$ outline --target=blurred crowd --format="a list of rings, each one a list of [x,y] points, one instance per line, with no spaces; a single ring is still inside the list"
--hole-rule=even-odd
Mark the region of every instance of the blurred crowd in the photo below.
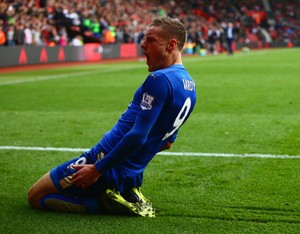
[[[217,45],[222,46],[226,36],[225,33],[229,23],[234,27],[233,33],[236,41],[248,43],[252,41],[271,42],[284,42],[300,40],[300,0],[288,0],[284,1],[276,0],[225,0],[221,1],[215,0],[188,0],[184,1],[176,0],[130,0],[126,1],[114,0],[0,0],[0,46],[15,46],[46,45],[51,46],[58,45],[62,46],[69,45],[79,46],[89,42],[106,43],[140,43],[144,35],[145,28],[155,17],[166,15],[180,19],[188,29],[188,43],[192,44],[192,48],[206,48],[213,53],[222,49],[216,47]]]

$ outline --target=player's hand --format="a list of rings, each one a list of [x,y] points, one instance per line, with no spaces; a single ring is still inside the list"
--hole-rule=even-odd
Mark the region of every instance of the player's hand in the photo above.
[[[97,181],[101,175],[100,174],[97,170],[95,166],[92,164],[84,164],[82,165],[73,165],[73,168],[77,170],[79,170],[73,175],[72,179],[72,183],[81,188],[84,189],[88,187]]]

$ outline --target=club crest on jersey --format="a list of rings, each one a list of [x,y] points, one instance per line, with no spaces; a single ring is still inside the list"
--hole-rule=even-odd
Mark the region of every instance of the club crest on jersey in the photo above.
[[[142,109],[143,110],[151,110],[152,108],[152,104],[154,100],[154,97],[150,95],[147,92],[143,94],[143,96],[140,106]]]

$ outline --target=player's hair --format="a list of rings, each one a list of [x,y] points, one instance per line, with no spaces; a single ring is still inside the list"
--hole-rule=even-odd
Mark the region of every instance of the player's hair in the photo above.
[[[165,36],[169,39],[175,38],[177,41],[178,45],[178,49],[181,50],[184,46],[186,42],[187,37],[187,33],[186,29],[182,23],[177,19],[172,18],[167,16],[162,16],[164,17],[159,17],[153,20],[153,21],[149,26],[149,27],[154,26],[162,27],[161,28]]]

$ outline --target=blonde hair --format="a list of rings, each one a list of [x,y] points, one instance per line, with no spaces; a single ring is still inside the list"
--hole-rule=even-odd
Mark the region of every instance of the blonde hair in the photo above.
[[[175,38],[177,41],[178,45],[177,45],[179,50],[182,50],[186,42],[187,37],[187,33],[186,29],[182,23],[177,19],[172,18],[167,16],[162,16],[164,17],[159,17],[153,20],[153,21],[149,26],[149,27],[153,26],[157,26],[161,28],[163,33],[166,37],[166,39],[170,39]]]

